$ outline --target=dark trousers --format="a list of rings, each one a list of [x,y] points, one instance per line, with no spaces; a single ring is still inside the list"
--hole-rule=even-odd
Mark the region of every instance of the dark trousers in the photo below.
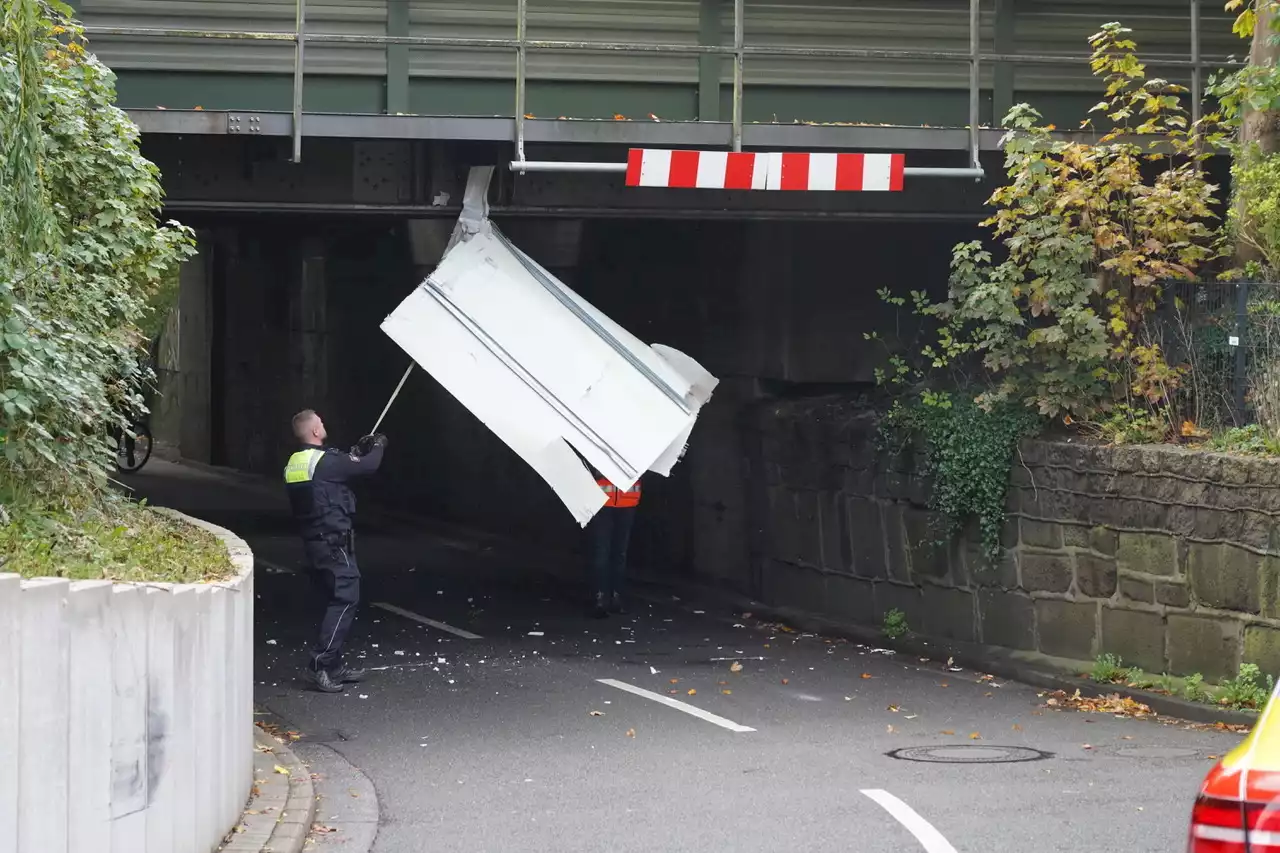
[[[317,640],[311,655],[311,668],[333,670],[340,666],[343,646],[352,626],[360,596],[360,575],[354,552],[354,535],[347,534],[323,539],[304,540],[304,545],[311,580],[326,601]]]
[[[628,547],[637,507],[603,507],[587,525],[591,566],[591,578],[594,593],[609,596],[623,593]]]

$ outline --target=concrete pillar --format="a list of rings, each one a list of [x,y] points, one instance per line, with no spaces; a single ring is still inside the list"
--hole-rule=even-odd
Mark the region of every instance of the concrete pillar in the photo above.
[[[328,292],[326,270],[326,253],[324,243],[316,238],[306,238],[300,245],[297,286],[291,292],[291,344],[289,348],[298,397],[305,406],[326,412],[329,404],[329,367]]]
[[[183,457],[207,463],[212,461],[211,417],[212,313],[212,242],[207,232],[198,235],[198,253],[183,265],[180,276],[177,339],[178,381],[174,390],[178,397],[178,446]]]

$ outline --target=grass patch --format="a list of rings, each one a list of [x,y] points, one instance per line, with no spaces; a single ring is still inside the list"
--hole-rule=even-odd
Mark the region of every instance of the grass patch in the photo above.
[[[7,501],[0,502],[0,572],[15,572],[25,577],[57,577],[75,580],[102,579],[125,582],[195,583],[230,578],[234,570],[223,542],[207,531],[164,516],[140,504],[114,494],[65,499],[58,503],[9,494]]]
[[[1127,682],[1130,677],[1130,670],[1123,665],[1123,661],[1116,655],[1107,653],[1098,657],[1090,674],[1092,680],[1099,683],[1118,683]]]

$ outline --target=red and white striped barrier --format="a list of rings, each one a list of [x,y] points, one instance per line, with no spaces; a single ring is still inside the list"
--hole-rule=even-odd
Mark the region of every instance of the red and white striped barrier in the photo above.
[[[625,184],[632,187],[692,188],[732,190],[865,191],[902,191],[904,179],[904,154],[823,153],[771,153],[649,149],[630,149]]]

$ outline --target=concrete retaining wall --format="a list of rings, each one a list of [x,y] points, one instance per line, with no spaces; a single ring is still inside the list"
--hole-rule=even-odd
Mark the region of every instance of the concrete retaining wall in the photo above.
[[[0,573],[0,853],[211,853],[240,816],[252,781],[253,733],[253,556],[244,542],[230,533],[193,520],[226,542],[238,574],[221,585],[115,584],[106,581],[22,580],[16,575]]]
[[[1255,662],[1266,672],[1280,674],[1280,463],[1169,447],[1104,447],[1076,442],[1028,442],[1012,475],[1002,560],[991,566],[972,535],[941,545],[928,505],[929,487],[909,455],[889,456],[876,448],[876,417],[851,403],[830,399],[775,404],[757,410],[753,423],[761,443],[767,506],[756,558],[759,594],[768,603],[794,606],[863,624],[879,625],[888,609],[902,609],[912,630],[941,639],[983,643],[1080,661],[1108,651],[1152,673],[1203,674],[1210,682],[1234,675],[1242,662]]]

